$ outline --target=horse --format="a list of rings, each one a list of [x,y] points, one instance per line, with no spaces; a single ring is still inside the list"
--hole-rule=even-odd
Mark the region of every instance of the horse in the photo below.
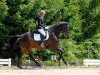
[[[18,46],[19,46],[21,50],[18,58],[18,63],[17,67],[22,68],[21,65],[21,57],[26,53],[28,53],[31,60],[35,62],[37,66],[41,67],[42,65],[38,62],[35,60],[35,58],[32,53],[32,48],[34,48],[38,50],[49,49],[52,51],[53,51],[59,55],[59,61],[61,58],[63,62],[67,65],[67,63],[64,58],[63,55],[64,52],[63,51],[60,47],[59,49],[60,46],[59,41],[59,36],[61,32],[65,35],[68,35],[69,31],[69,26],[68,22],[58,22],[57,24],[50,28],[48,30],[49,37],[47,41],[46,39],[44,43],[44,48],[43,46],[42,48],[39,41],[35,41],[32,37],[31,32],[27,32],[21,35],[17,40]]]

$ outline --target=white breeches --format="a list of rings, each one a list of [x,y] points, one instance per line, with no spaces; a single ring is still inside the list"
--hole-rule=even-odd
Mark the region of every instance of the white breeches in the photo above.
[[[38,29],[38,30],[42,35],[46,36],[46,34],[44,30],[42,29]]]

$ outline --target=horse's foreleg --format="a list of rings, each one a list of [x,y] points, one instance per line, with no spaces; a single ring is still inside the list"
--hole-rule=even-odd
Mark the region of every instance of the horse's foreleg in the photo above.
[[[61,58],[62,60],[64,63],[64,64],[68,65],[68,64],[65,60],[63,56],[64,50],[59,49],[58,54],[59,52],[59,63]]]
[[[37,66],[41,67],[41,64],[36,61],[34,56],[33,56],[32,52],[28,52],[29,54],[30,59],[35,62]]]
[[[60,63],[61,57],[60,55],[58,59],[59,63],[59,67],[60,65]]]

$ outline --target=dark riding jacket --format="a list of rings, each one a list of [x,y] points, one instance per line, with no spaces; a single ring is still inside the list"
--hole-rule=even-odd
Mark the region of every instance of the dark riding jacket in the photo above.
[[[44,19],[44,17],[42,16],[38,16],[37,18],[38,24],[37,25],[37,29],[45,28]]]

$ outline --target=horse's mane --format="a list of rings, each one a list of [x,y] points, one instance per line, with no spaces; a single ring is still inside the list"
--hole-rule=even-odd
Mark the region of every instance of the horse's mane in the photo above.
[[[57,24],[52,27],[52,29],[54,29],[63,24],[69,25],[68,24],[68,22],[58,22]]]
[[[59,22],[55,25],[67,24],[69,23],[67,22]]]

